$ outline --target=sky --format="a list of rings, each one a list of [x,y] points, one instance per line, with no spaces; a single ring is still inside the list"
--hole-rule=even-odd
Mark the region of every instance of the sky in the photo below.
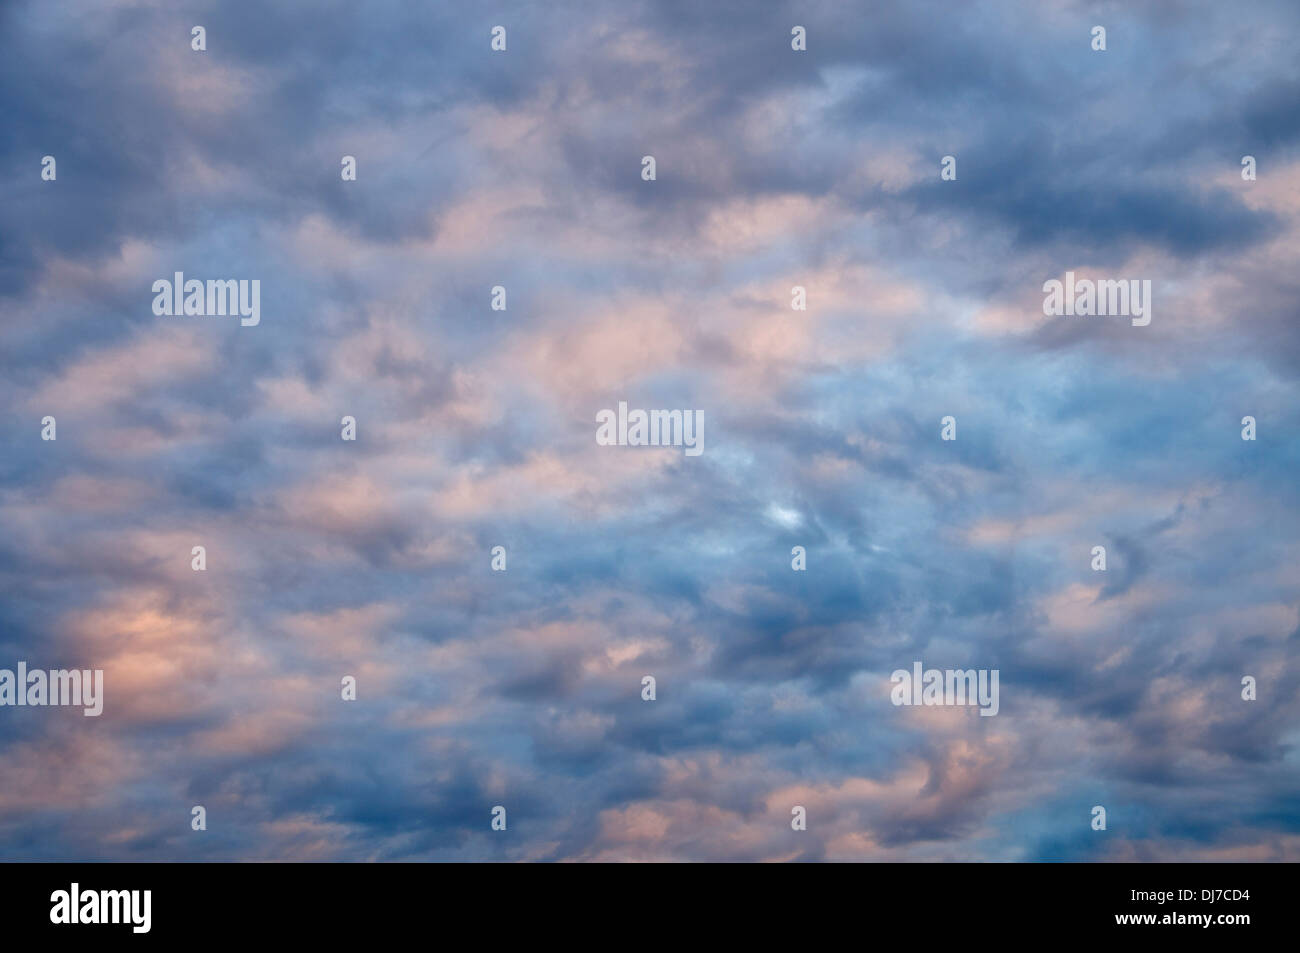
[[[103,670],[105,708],[0,707],[0,859],[46,861],[1300,861],[1300,83],[1295,2],[813,2],[29,2],[0,8],[0,668]],[[914,665],[1000,672],[999,710],[893,704],[890,674]],[[1044,282],[1077,278],[1151,280],[1151,321],[1044,314]],[[598,445],[595,415],[617,405],[701,412],[704,449]],[[260,319],[154,314],[153,282],[174,276],[260,281]]]

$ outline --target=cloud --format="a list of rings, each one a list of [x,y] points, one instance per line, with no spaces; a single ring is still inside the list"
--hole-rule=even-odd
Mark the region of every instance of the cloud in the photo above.
[[[38,860],[1293,860],[1300,617],[1296,273],[1300,166],[1292,3],[1159,5],[1107,12],[1110,50],[1094,55],[1077,5],[893,3],[859,17],[832,5],[675,3],[427,8],[391,1],[321,17],[310,3],[7,4],[0,13],[0,172],[13,187],[0,219],[0,664],[105,669],[103,718],[55,709],[0,709],[0,755],[14,768],[0,795],[0,854]],[[999,716],[890,705],[888,673],[914,663],[1001,671]],[[1065,273],[1153,280],[1153,323],[1043,316],[1042,282]],[[151,282],[173,275],[261,279],[262,324],[151,314]],[[595,413],[618,404],[703,411],[706,452],[595,445]],[[202,845],[187,830],[193,804],[211,812]],[[1097,802],[1112,818],[1104,838],[1087,826]],[[488,828],[495,804],[509,809],[508,837]],[[789,49],[791,24],[807,26],[808,52]],[[509,29],[506,54],[487,46],[496,22]],[[207,27],[207,52],[189,49],[192,24]],[[808,808],[808,831],[790,829],[793,805]],[[341,156],[357,157],[357,181],[340,179]],[[939,179],[942,156],[957,157],[958,179]],[[1244,154],[1257,156],[1258,180],[1239,177]],[[1242,676],[1258,679],[1258,701],[1241,700]],[[1107,572],[1090,569],[1094,545],[1107,546]],[[1239,439],[1244,415],[1258,419],[1258,440]],[[656,156],[658,179],[641,180],[641,156]],[[58,179],[40,180],[45,154],[57,156]],[[43,416],[57,417],[58,440],[41,440]],[[357,418],[357,440],[339,439],[344,415]]]

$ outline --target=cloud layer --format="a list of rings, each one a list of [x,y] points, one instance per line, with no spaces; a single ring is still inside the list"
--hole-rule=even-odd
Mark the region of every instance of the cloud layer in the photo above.
[[[124,2],[7,5],[0,9],[0,173],[0,666],[103,668],[106,712],[0,707],[0,858],[53,860],[1300,860],[1300,308],[1300,77],[1296,5],[997,3],[687,3],[353,5]],[[1153,322],[1042,315],[1042,283],[1067,273],[1153,280]],[[889,673],[920,659],[929,667],[1000,669],[1001,712],[892,706]],[[705,453],[595,445],[595,412],[619,404],[704,411]],[[153,280],[188,277],[261,279],[262,321],[153,315]],[[1092,25],[1107,26],[1108,51],[1090,50]],[[489,50],[493,25],[507,26],[507,52]],[[495,804],[508,807],[508,832],[488,827]],[[807,27],[808,51],[790,50],[792,25]],[[807,807],[808,830],[790,830],[791,806]],[[342,416],[357,418],[357,442],[339,440]],[[358,701],[340,700],[342,676],[357,677]],[[957,157],[957,180],[940,181],[941,156]],[[190,831],[190,807],[202,804],[209,830]],[[508,288],[508,310],[490,310],[492,286]],[[791,311],[792,286],[807,287],[808,311]],[[1241,700],[1242,675],[1258,679],[1258,701]],[[357,157],[357,181],[340,179],[341,156]],[[1095,804],[1107,806],[1108,831],[1089,828]],[[958,440],[939,440],[944,415],[958,419]],[[193,545],[206,546],[207,572],[190,570]],[[791,547],[807,548],[807,572],[791,571]],[[41,156],[56,156],[57,180],[41,181]],[[1240,439],[1242,416],[1258,419],[1257,441]],[[1094,545],[1109,553],[1104,575],[1089,568]],[[57,418],[58,440],[39,439],[43,416]],[[657,180],[641,180],[641,156],[656,156]],[[206,27],[207,51],[190,50],[193,25]],[[1257,182],[1238,174],[1246,154],[1258,159]],[[640,700],[645,674],[657,678],[657,701]]]

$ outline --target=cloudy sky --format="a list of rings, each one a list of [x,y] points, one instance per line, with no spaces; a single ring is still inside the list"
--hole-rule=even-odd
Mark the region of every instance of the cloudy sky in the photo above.
[[[1300,73],[1295,2],[1205,2],[750,2],[24,2],[0,9],[0,668],[103,668],[107,700],[99,719],[69,708],[0,708],[0,858],[38,860],[1300,860]],[[1000,670],[1000,713],[891,705],[889,673],[913,665]],[[595,413],[618,404],[703,411],[705,452],[596,445]],[[1152,319],[1043,316],[1043,282],[1065,275],[1152,280]],[[259,278],[262,321],[153,315],[154,280]],[[490,830],[492,806],[507,807],[508,830]],[[793,25],[807,27],[807,52],[790,49]],[[207,808],[208,830],[190,830],[192,806]],[[343,415],[357,418],[356,442],[339,439]],[[342,181],[341,156],[356,156],[357,181]],[[1107,51],[1091,50],[1092,26],[1107,27]],[[807,287],[807,311],[791,310],[792,286]],[[957,180],[940,180],[942,156],[956,156]],[[491,571],[491,547],[506,547],[507,571]],[[490,309],[492,286],[507,288],[507,311]],[[939,439],[943,416],[956,417],[958,440]],[[792,806],[807,808],[808,830],[791,830]],[[489,49],[496,24],[507,27],[507,51]],[[1241,156],[1256,157],[1258,180],[1242,180]]]

